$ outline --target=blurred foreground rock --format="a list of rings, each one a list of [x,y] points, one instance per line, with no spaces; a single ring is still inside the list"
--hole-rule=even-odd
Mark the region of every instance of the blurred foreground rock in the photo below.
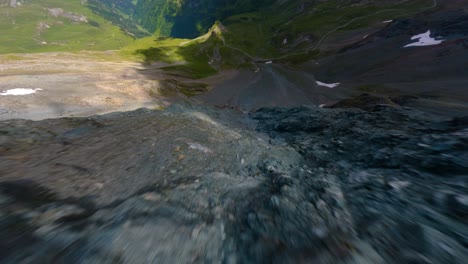
[[[247,115],[231,110],[222,110],[188,104],[172,106],[164,111],[141,110],[83,118],[67,118],[38,121],[13,120],[0,122],[0,262],[5,263],[462,263],[467,259],[468,233],[467,223],[468,193],[468,123],[466,119],[446,121],[413,110],[382,106],[370,112],[355,109],[287,108],[261,109]]]

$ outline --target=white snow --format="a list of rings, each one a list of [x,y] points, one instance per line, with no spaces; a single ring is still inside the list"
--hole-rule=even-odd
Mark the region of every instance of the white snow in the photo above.
[[[4,91],[1,92],[0,95],[6,96],[9,95],[24,95],[33,94],[37,92],[43,90],[40,88],[13,88],[15,89],[11,89]]]
[[[445,40],[438,40],[429,36],[431,35],[431,31],[429,29],[427,32],[413,36],[411,39],[412,40],[418,40],[417,42],[411,43],[404,46],[406,49],[406,47],[419,46],[426,46],[437,45],[443,42]]]
[[[387,20],[385,21],[381,22],[383,23],[390,23],[394,21],[392,20]]]
[[[341,84],[339,83],[333,83],[329,84],[318,81],[316,81],[317,85],[326,87],[330,88],[334,88],[338,86],[339,85]]]
[[[270,61],[266,61],[268,62],[265,62],[265,64],[272,64],[274,62]]]

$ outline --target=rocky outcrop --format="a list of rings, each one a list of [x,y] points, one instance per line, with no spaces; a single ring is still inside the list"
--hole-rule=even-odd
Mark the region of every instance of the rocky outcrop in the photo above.
[[[339,195],[334,194],[337,190],[330,186],[322,186],[321,194],[329,197],[320,198],[331,208],[344,201],[353,223],[353,229],[359,238],[372,246],[388,263],[462,263],[467,254],[466,211],[468,160],[468,124],[465,118],[437,122],[431,117],[410,109],[404,109],[381,105],[379,109],[374,108],[372,113],[359,110],[337,109],[333,111],[311,108],[275,109],[263,109],[250,115],[259,122],[258,129],[269,134],[274,142],[290,146],[303,156],[308,166],[314,168],[314,178],[335,179],[340,187]],[[336,199],[342,196],[344,200]]]
[[[466,224],[468,124],[465,119],[445,121],[408,109],[382,107],[372,112],[351,109],[291,108],[262,109],[247,116],[233,110],[222,110],[191,104],[172,106],[164,111],[141,110],[84,118],[67,118],[38,121],[13,120],[0,122],[0,259],[2,263],[30,261],[81,263],[312,263],[462,263],[467,256]]]
[[[61,8],[50,8],[52,9],[48,9],[49,13],[52,17],[63,17],[68,19],[73,22],[78,23],[87,23],[88,21],[85,15],[77,14],[71,12],[67,12],[65,11]]]

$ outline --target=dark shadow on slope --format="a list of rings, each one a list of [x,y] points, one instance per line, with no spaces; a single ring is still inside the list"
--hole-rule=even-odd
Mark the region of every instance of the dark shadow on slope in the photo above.
[[[216,46],[216,42],[210,40],[200,43],[194,40],[187,40],[187,42],[194,42],[181,45],[175,40],[167,38],[157,38],[155,41],[155,46],[150,48],[137,50],[135,53],[144,57],[144,63],[141,65],[145,68],[139,71],[150,80],[158,80],[159,86],[150,91],[150,95],[157,97],[162,96],[168,98],[185,98],[197,95],[206,92],[208,88],[206,84],[199,80],[215,74],[218,71],[209,64],[212,50]]]
[[[171,75],[194,79],[198,79],[212,75],[216,73],[215,69],[209,65],[209,61],[212,56],[213,49],[219,44],[213,37],[203,42],[199,42],[195,40],[188,40],[189,44],[176,44],[170,43],[171,39],[165,38],[157,38],[155,41],[155,47],[151,47],[147,49],[141,49],[136,51],[136,54],[143,55],[145,64],[148,65],[154,62],[158,62],[173,63],[174,65],[165,66],[161,68]],[[162,45],[156,46],[156,42],[166,41],[168,45]],[[179,59],[182,58],[182,62],[178,63]]]
[[[254,110],[264,107],[284,106],[287,107],[305,105],[314,105],[329,104],[345,97],[346,90],[340,87],[330,88],[317,85],[317,81],[313,74],[305,71],[282,64],[270,63],[257,63],[257,70],[242,70],[237,75],[214,87],[209,93],[198,96],[201,100],[209,104],[221,107],[232,107],[247,111]]]
[[[319,60],[318,64],[309,63],[305,68],[315,73],[318,79],[340,80],[349,84],[354,91],[354,96],[364,92],[387,96],[415,96],[421,99],[410,105],[426,111],[452,116],[468,112],[468,93],[466,89],[468,82],[468,70],[465,65],[468,54],[468,14],[459,4],[454,6],[443,6],[433,12],[419,15],[409,19],[395,20],[382,30],[354,44],[342,49],[338,54]],[[411,37],[429,31],[432,38],[443,39],[443,42],[437,45],[404,47],[408,44],[418,42]]]

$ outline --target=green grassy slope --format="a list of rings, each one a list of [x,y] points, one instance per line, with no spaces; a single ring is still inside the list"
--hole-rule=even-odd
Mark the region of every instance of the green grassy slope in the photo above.
[[[213,65],[213,58],[214,52],[223,46],[222,39],[222,35],[217,24],[206,34],[194,39],[185,39],[154,37],[148,37],[137,40],[121,50],[121,56],[128,58],[137,58],[145,63],[150,63],[154,61],[158,61],[175,64],[164,68],[172,74],[195,79],[206,77],[217,72],[217,70],[225,66],[228,61],[224,60],[222,65]]]
[[[92,12],[86,7],[82,5],[80,0],[36,0],[34,1],[28,1],[21,5],[15,8],[3,6],[0,7],[0,53],[23,53],[57,51],[100,50],[118,49],[132,42],[132,38],[128,36],[117,27],[113,25],[108,21]],[[76,22],[69,18],[61,16],[55,17],[49,13],[48,8],[61,8],[66,12],[82,15],[87,18],[87,22]]]

